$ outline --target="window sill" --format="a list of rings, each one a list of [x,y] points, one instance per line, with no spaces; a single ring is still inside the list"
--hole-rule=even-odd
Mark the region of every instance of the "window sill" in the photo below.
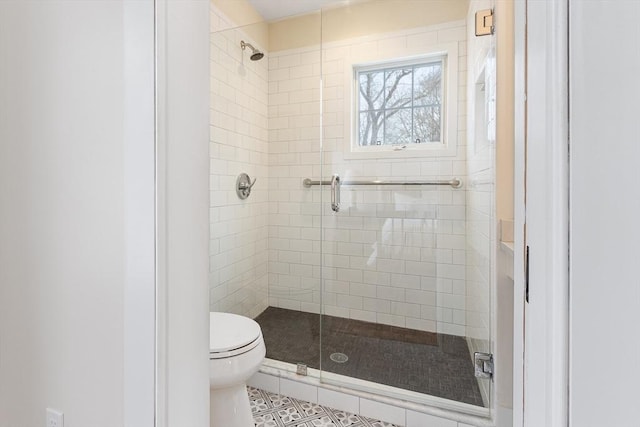
[[[396,159],[419,158],[455,157],[458,154],[456,148],[442,147],[435,147],[433,148],[422,148],[418,149],[414,148],[408,148],[399,150],[395,150],[391,148],[383,150],[374,150],[368,151],[364,150],[360,151],[354,151],[344,152],[344,160],[373,159],[384,159],[389,160]]]

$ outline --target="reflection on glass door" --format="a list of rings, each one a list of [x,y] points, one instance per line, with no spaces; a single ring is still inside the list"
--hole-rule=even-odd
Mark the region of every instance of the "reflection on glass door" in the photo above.
[[[487,414],[472,407],[489,407],[490,380],[478,380],[474,374],[473,351],[490,352],[490,290],[493,256],[493,187],[495,135],[495,78],[492,35],[480,40],[466,23],[473,23],[474,9],[483,5],[451,2],[448,12],[429,10],[429,2],[408,2],[404,12],[394,11],[392,1],[375,1],[322,11],[323,134],[321,159],[323,172],[322,201],[322,268],[321,375],[322,381],[418,402],[433,402],[433,397],[461,403],[462,411]],[[395,13],[406,13],[403,25],[394,25],[380,17]],[[479,71],[472,76],[467,69],[472,60]]]

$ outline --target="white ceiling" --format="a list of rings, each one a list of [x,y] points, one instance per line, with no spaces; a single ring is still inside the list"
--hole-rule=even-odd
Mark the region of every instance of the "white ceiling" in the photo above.
[[[339,3],[345,3],[345,0],[248,0],[251,5],[257,10],[266,21],[273,21],[290,16],[303,14],[312,12],[324,7]]]

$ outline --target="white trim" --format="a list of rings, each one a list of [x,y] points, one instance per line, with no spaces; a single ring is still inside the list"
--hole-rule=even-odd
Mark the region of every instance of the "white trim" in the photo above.
[[[525,0],[519,0],[514,2],[514,239],[513,254],[514,258],[513,273],[514,285],[513,306],[514,310],[513,362],[513,427],[522,427],[524,422],[524,407],[523,403],[524,379],[524,262],[525,198],[525,111],[526,83],[525,79],[526,7]]]
[[[154,0],[138,1],[123,1],[124,53],[125,95],[123,121],[125,220],[124,340],[124,374],[123,395],[124,425],[150,427],[154,425],[155,411],[154,393],[155,383],[155,224],[153,220],[155,215],[154,114]]]
[[[168,303],[166,248],[166,232],[162,231],[166,228],[166,215],[159,211],[166,202],[166,192],[159,186],[166,181],[165,168],[158,157],[157,164],[156,219],[156,313],[155,321],[156,325],[155,391],[156,427],[168,427],[168,421],[168,347],[168,328],[167,324],[168,314]]]
[[[166,133],[166,90],[160,90],[160,82],[167,82],[166,66],[160,66],[160,59],[166,58],[167,35],[166,23],[167,7],[166,0],[155,0],[155,55],[156,59],[155,80],[156,160],[156,215],[155,219],[156,225],[156,357],[155,369],[156,381],[155,395],[156,417],[155,427],[168,427],[168,390],[167,379],[168,333],[167,320],[168,316],[167,297],[166,226],[166,182],[167,178],[165,153],[166,149],[165,137]]]
[[[568,45],[568,4],[566,0],[550,0],[543,2],[529,0],[527,14],[527,105],[526,154],[526,244],[530,247],[529,268],[529,304],[525,305],[524,404],[524,427],[563,427],[567,425],[568,389],[568,205]],[[516,257],[522,257],[524,247],[516,247]]]
[[[156,197],[157,269],[156,426],[161,427],[182,425],[192,427],[209,427],[209,382],[208,233],[209,229],[208,198],[209,87],[210,5],[209,0],[192,0],[186,1],[156,0]]]

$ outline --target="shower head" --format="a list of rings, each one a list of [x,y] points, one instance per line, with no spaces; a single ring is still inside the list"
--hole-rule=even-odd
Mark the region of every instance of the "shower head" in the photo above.
[[[252,55],[251,53],[250,59],[253,61],[257,61],[263,58],[264,57],[264,53],[256,49],[250,44],[243,41],[241,41],[241,46],[242,50],[245,50],[247,46],[248,47],[252,50]]]
[[[250,56],[250,60],[257,61],[263,58],[264,57],[264,53],[258,51],[254,53]]]

